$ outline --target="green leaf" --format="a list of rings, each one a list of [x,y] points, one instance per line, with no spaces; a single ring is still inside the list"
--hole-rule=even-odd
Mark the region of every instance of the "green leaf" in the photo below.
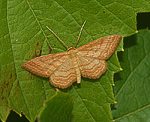
[[[73,99],[70,97],[71,96],[65,93],[58,92],[54,97],[47,101],[41,113],[40,112],[39,121],[42,122],[70,122],[71,120],[72,115],[71,111],[72,113],[73,103],[72,105]],[[58,116],[59,114],[59,118]]]
[[[44,54],[48,54],[49,50],[47,43],[48,41],[52,48],[52,53],[65,51],[64,48],[50,32],[46,28],[46,26],[50,27],[69,47],[74,45],[82,23],[86,20],[87,22],[83,31],[78,47],[102,36],[113,34],[128,35],[136,32],[136,12],[145,12],[150,10],[150,6],[148,2],[143,0],[136,1],[135,3],[129,1],[119,0],[114,1],[112,0],[107,1],[89,0],[39,0],[0,0],[0,24],[1,22],[0,31],[0,75],[1,73],[0,82],[0,119],[5,121],[11,109],[20,114],[22,111],[30,121],[34,121],[40,110],[43,106],[44,101],[53,97],[56,93],[49,83],[47,79],[35,76],[29,73],[21,68],[22,63],[35,57],[40,55],[40,53]],[[74,103],[72,114],[73,114],[72,121],[87,121],[91,122],[98,121],[112,121],[112,118],[109,104],[114,103],[114,98],[112,88],[114,72],[120,71],[120,66],[115,54],[114,54],[108,62],[108,69],[107,73],[97,80],[82,79],[81,87],[74,86],[67,90],[67,93],[73,97]],[[122,43],[118,49],[122,51]]]
[[[6,10],[7,9],[6,6],[7,5],[6,1],[0,1],[0,119],[5,120],[6,120],[7,116],[8,116],[9,112],[8,98],[10,94],[11,89],[14,81],[15,81],[16,77],[14,65],[16,64],[13,61],[13,53],[11,45],[10,34],[9,36],[8,26]]]
[[[116,93],[116,97],[118,102],[116,106],[116,110],[113,110],[113,114],[115,122],[134,122],[132,121],[141,122],[146,122],[150,121],[150,94],[150,47],[149,49],[150,41],[150,31],[148,30],[143,30],[138,33],[130,37],[124,39],[125,47],[125,52],[124,52],[120,62],[122,67],[124,70],[123,71],[119,73],[120,77],[120,80],[116,82],[116,86],[115,89]]]

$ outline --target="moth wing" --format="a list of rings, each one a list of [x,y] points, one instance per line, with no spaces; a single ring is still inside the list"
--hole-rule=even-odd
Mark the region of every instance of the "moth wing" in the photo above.
[[[97,58],[103,60],[101,59],[105,60],[109,58],[114,52],[119,44],[121,39],[122,39],[122,36],[118,35],[112,35],[110,36],[103,37],[101,38],[96,40],[89,43],[78,48],[77,47],[78,53],[78,55],[83,56]]]
[[[107,60],[113,53],[116,49],[119,44],[119,43],[122,38],[121,36],[117,35],[110,35],[112,36],[107,36],[96,40],[89,43],[78,48],[76,49],[78,50],[77,54],[79,58],[79,65],[81,73],[82,76],[87,78],[94,79],[98,78],[103,74],[104,74],[107,69],[107,65],[105,60]]]
[[[32,73],[39,76],[46,77],[50,77],[50,76],[59,66],[63,64],[68,57],[67,53],[65,51],[65,53],[49,54],[49,55],[37,57],[28,61],[22,65],[23,68]]]
[[[96,79],[98,78],[103,74],[104,74],[107,68],[106,61],[104,60],[100,60],[96,58],[87,57],[79,56],[79,64],[81,75],[84,77],[92,79]]]
[[[56,87],[61,88],[66,88],[70,86],[75,82],[77,81],[77,77],[75,69],[73,63],[72,59],[68,56],[68,58],[57,68],[58,69],[54,71],[50,77],[50,81],[52,84],[53,85]]]

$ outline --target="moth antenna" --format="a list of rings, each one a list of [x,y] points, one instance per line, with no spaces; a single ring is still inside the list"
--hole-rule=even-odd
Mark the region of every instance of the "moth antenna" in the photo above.
[[[75,47],[77,47],[78,44],[81,36],[82,31],[86,23],[86,20],[85,20],[80,29],[78,37],[76,43]]]
[[[64,42],[64,41],[60,39],[58,35],[51,29],[47,26],[46,27],[58,40],[66,49],[67,51],[68,47]]]

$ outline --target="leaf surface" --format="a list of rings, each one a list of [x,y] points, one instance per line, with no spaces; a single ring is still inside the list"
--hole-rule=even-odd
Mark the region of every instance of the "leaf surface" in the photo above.
[[[46,28],[46,26],[50,27],[69,47],[74,46],[82,23],[86,20],[87,22],[82,34],[78,47],[102,36],[113,34],[128,35],[136,32],[136,12],[145,12],[150,10],[149,2],[142,0],[139,1],[134,4],[130,2],[125,2],[121,0],[100,1],[96,0],[87,1],[87,0],[48,0],[0,0],[0,24],[1,22],[0,31],[0,75],[1,73],[0,82],[0,109],[0,118],[5,121],[11,109],[20,114],[22,111],[30,121],[34,121],[40,110],[43,106],[44,101],[56,94],[56,92],[53,87],[49,84],[48,80],[31,74],[21,68],[22,63],[35,57],[46,54],[51,50],[48,46],[47,41],[50,45],[53,53],[66,51],[62,45],[57,40]],[[114,98],[112,88],[114,72],[120,71],[120,67],[115,53],[108,62],[108,69],[107,73],[97,80],[82,79],[81,87],[74,86],[66,91],[68,94],[73,97],[74,103],[72,114],[73,114],[72,121],[77,122],[75,121],[81,122],[86,120],[90,122],[101,121],[112,121],[110,106],[111,103],[114,103]],[[118,49],[118,50],[122,50],[122,43]]]
[[[58,93],[45,103],[45,105],[39,116],[39,121],[42,122],[70,122],[71,120],[72,114],[69,114],[72,112],[73,104],[72,98],[70,97],[71,96],[65,93],[58,92]],[[59,114],[59,118],[58,116]]]
[[[149,49],[150,41],[150,31],[148,30],[142,30],[138,33],[128,38],[125,38],[124,42],[125,52],[124,52],[120,62],[122,67],[124,70],[123,71],[119,73],[121,79],[117,81],[115,89],[116,93],[116,97],[118,102],[116,106],[116,110],[113,110],[114,120],[117,122],[134,122],[132,121],[141,122],[146,122],[150,121],[150,94],[150,88],[149,90],[150,84],[150,47]]]

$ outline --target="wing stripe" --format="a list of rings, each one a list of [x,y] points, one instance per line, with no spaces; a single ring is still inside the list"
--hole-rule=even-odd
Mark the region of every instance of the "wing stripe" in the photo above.
[[[55,75],[56,77],[65,77],[71,74],[75,73],[73,72],[74,70],[71,70],[66,72],[61,72],[60,70],[59,72],[55,73],[52,74]],[[70,72],[70,71],[72,71]],[[67,73],[68,72],[68,73]],[[56,75],[57,74],[57,75]]]
[[[77,49],[78,51],[78,53],[77,54],[82,56],[95,57],[101,60],[107,60],[113,53],[119,44],[119,43],[122,38],[122,36],[118,35],[110,35],[112,36],[108,36],[98,39],[87,44],[82,46]]]
[[[97,70],[97,69],[100,70],[101,68],[100,68],[101,67],[101,65],[99,65],[99,68],[97,64],[94,65],[93,68],[90,68],[90,69],[84,69],[84,71],[88,71],[88,72],[94,72],[95,70]],[[83,70],[81,69],[82,72]],[[99,69],[100,68],[100,69]]]
[[[66,81],[62,81],[64,80],[68,81],[66,80],[69,79],[72,77],[76,77],[76,75],[75,74],[71,74],[66,77],[62,76],[58,76],[60,77],[55,76],[55,80],[61,81],[65,82]]]

